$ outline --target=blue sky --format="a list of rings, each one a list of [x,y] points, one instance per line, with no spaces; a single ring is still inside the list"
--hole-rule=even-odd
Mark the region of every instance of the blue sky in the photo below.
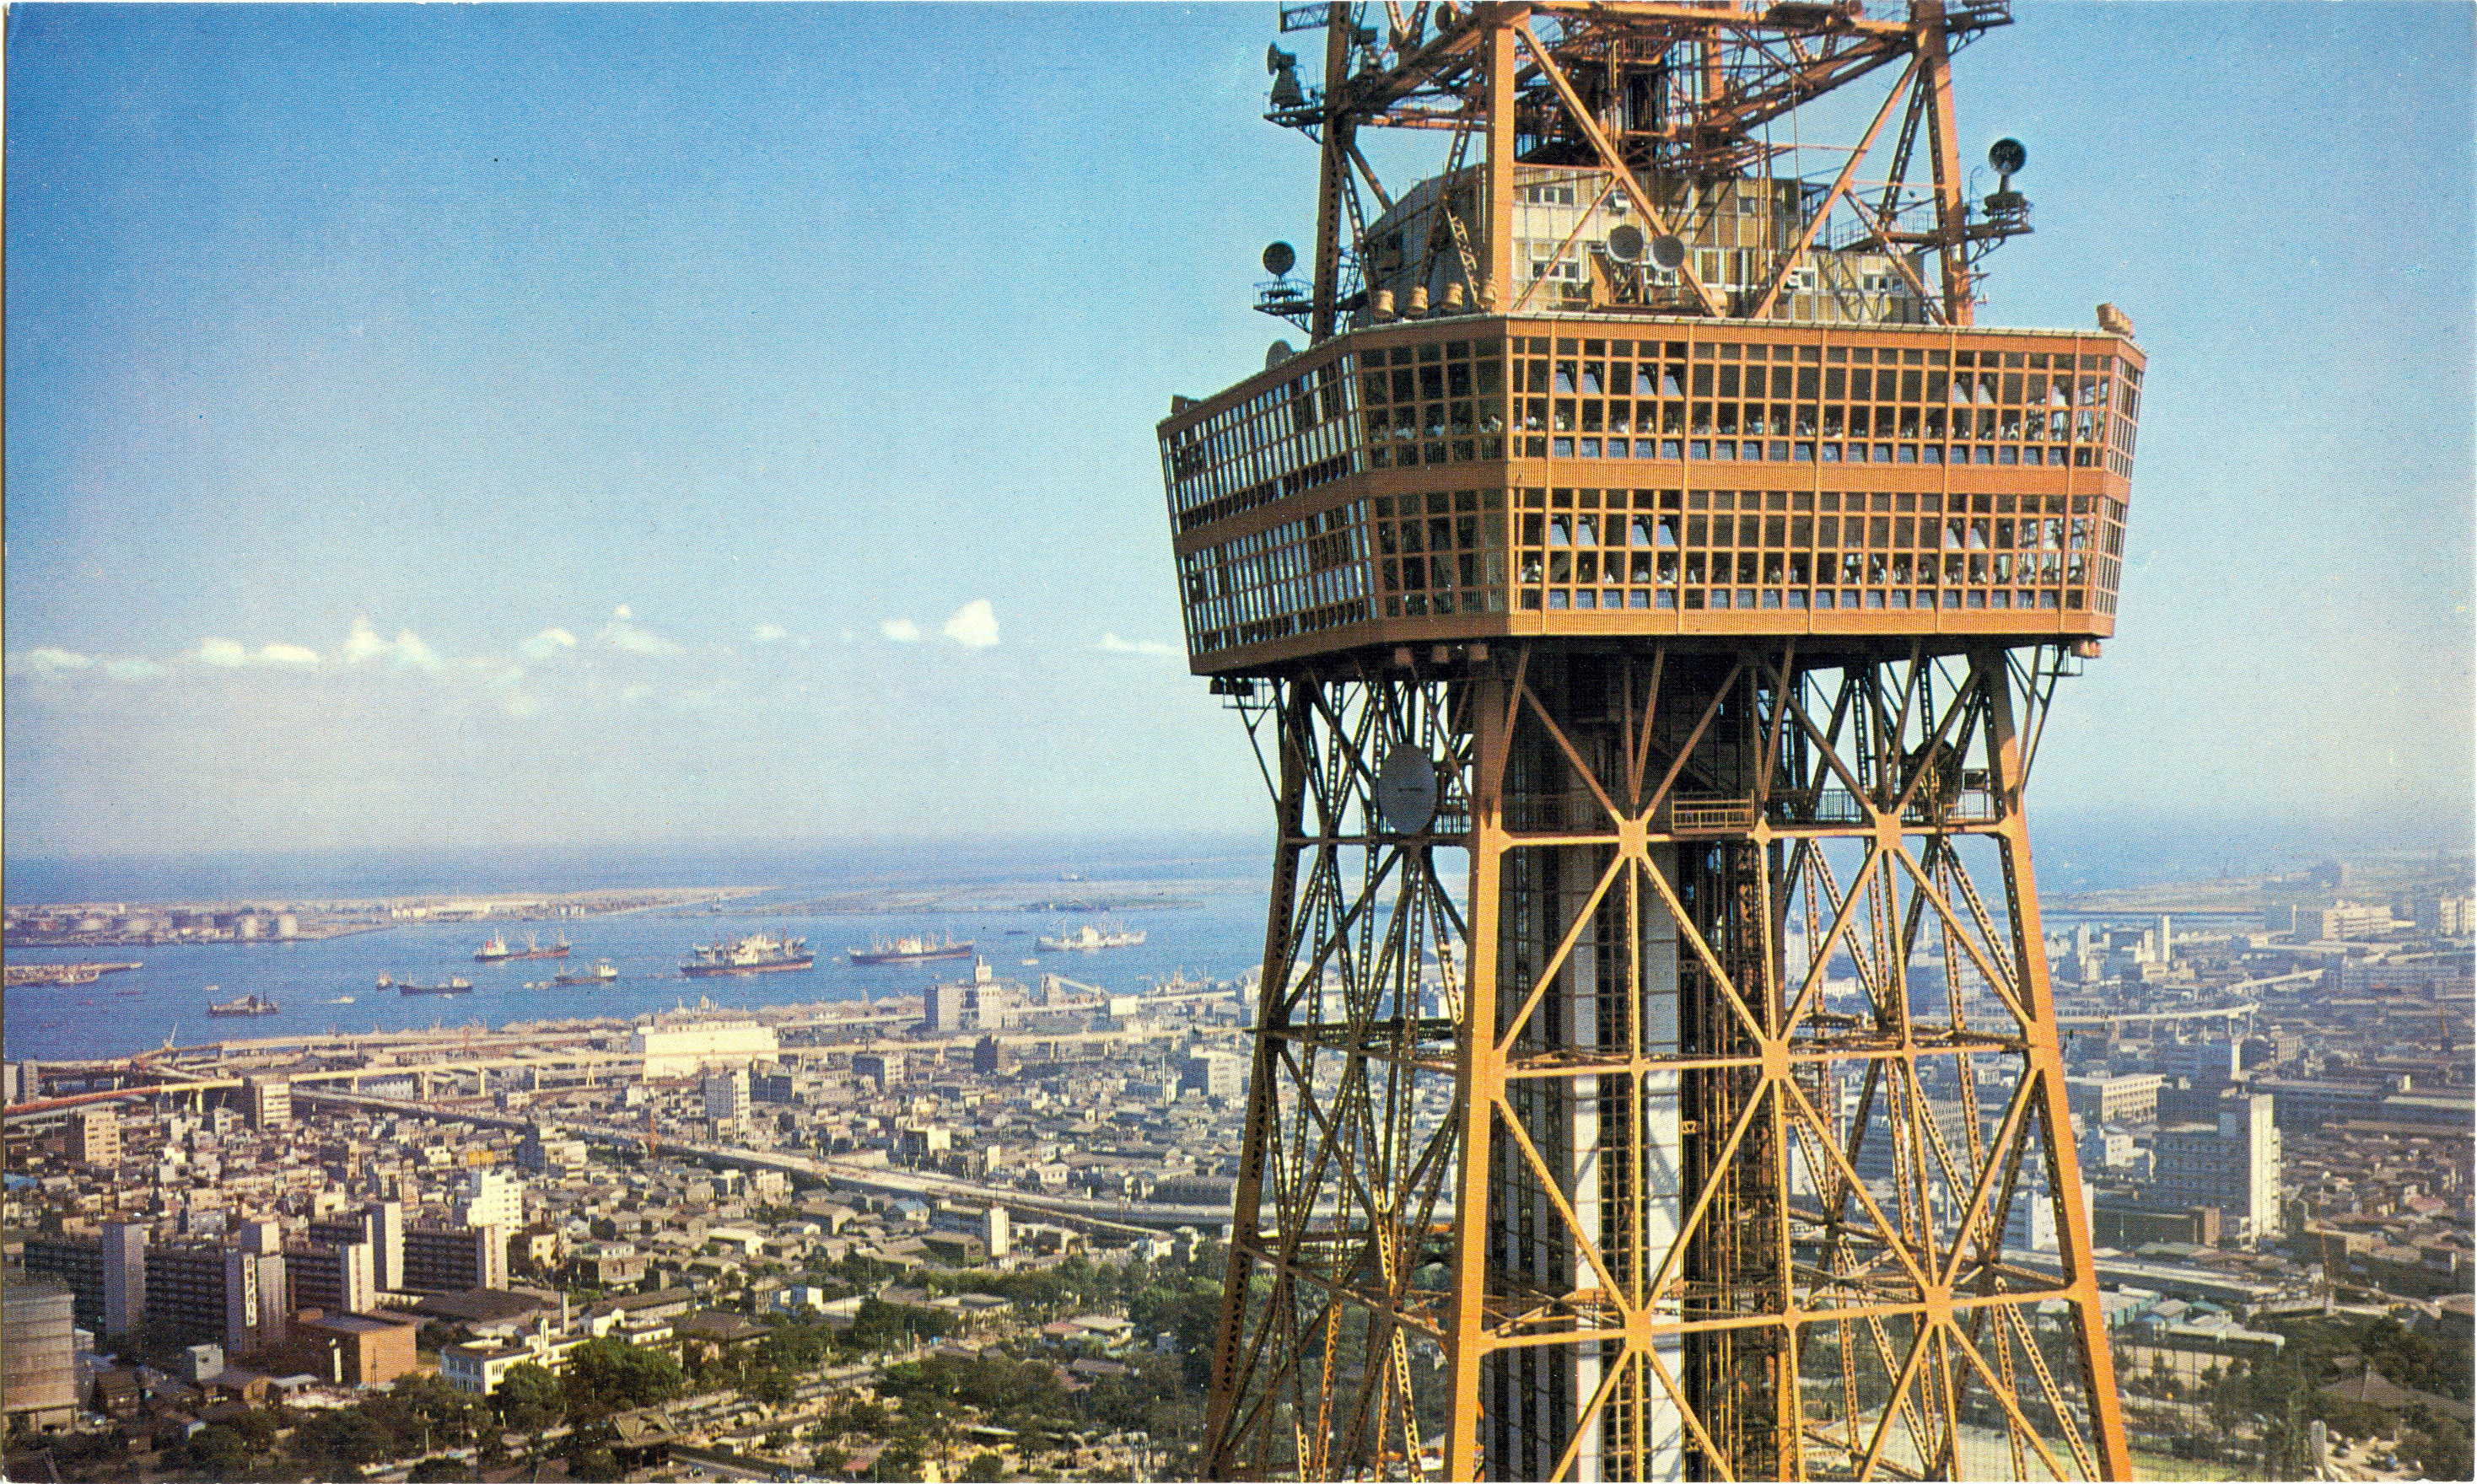
[[[11,854],[245,847],[518,846],[1261,829],[1265,805],[1238,724],[1184,672],[1152,430],[1173,392],[1207,393],[1254,368],[1279,327],[1246,308],[1264,241],[1313,235],[1313,148],[1258,119],[1275,6],[1210,7],[13,7],[7,72],[7,830]],[[2080,326],[2102,298],[2127,309],[2152,359],[2118,638],[2065,694],[2040,760],[2039,805],[2061,817],[2277,831],[2290,825],[2428,846],[2465,836],[2470,794],[2471,35],[2466,6],[2024,6],[1958,63],[1964,138],[2023,137],[2039,233],[1998,253],[1981,323]]]

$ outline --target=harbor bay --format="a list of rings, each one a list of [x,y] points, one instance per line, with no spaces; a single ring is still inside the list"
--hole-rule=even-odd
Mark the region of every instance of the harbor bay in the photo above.
[[[821,875],[767,886],[675,888],[663,905],[584,916],[475,915],[451,921],[400,920],[347,934],[311,939],[10,948],[11,968],[106,962],[126,965],[88,982],[15,984],[5,997],[8,1058],[52,1062],[120,1056],[162,1046],[316,1033],[337,1035],[584,1019],[629,1020],[704,1000],[727,1009],[913,996],[981,960],[999,977],[1033,982],[1045,971],[1127,995],[1172,977],[1225,981],[1255,969],[1263,933],[1261,894],[1235,878],[1217,878],[1218,863],[1104,859],[1080,871],[999,858],[957,861],[944,880],[915,858],[908,867],[877,863],[869,879]],[[699,945],[730,945],[757,933],[805,938],[815,964],[806,971],[686,977],[681,965]],[[852,964],[848,953],[912,936],[973,945],[963,960]],[[1142,941],[1094,952],[1041,952],[1037,940],[1123,925],[1139,928]],[[566,957],[476,961],[475,953],[495,936],[515,952],[567,942]],[[207,1006],[254,995],[280,1013],[242,1019],[210,1018]],[[497,890],[491,898],[603,893],[580,880],[542,894]],[[398,985],[438,986],[469,980],[470,993],[401,994]],[[606,962],[615,976],[598,983],[557,985],[556,977],[593,977]]]

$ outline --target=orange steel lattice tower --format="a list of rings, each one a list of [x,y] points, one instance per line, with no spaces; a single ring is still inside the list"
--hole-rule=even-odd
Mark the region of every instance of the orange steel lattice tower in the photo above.
[[[1280,820],[1204,1468],[1209,1476],[1521,1478],[2128,1477],[2074,1148],[2023,812],[2024,784],[2055,684],[2111,634],[2143,359],[2111,308],[2093,332],[1981,329],[1972,322],[1978,260],[2030,222],[2013,140],[1990,151],[1997,189],[1965,196],[1949,85],[1951,53],[2009,19],[2002,4],[1612,4],[1286,7],[1283,29],[1325,32],[1320,87],[1276,45],[1270,116],[1318,142],[1323,182],[1310,279],[1277,247],[1258,306],[1307,330],[1308,345],[1211,399],[1178,399],[1160,431],[1192,666],[1243,714]],[[1357,138],[1372,126],[1437,130],[1443,168],[1389,191]],[[1833,114],[1864,129],[1831,137],[1800,105],[1843,88]]]

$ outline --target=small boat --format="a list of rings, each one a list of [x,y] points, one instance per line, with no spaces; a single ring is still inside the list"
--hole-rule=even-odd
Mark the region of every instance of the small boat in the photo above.
[[[560,974],[554,977],[551,984],[559,986],[603,985],[616,981],[620,977],[619,972],[606,959],[601,959],[592,970]]]
[[[212,1018],[253,1018],[280,1014],[281,1006],[253,993],[234,1001],[221,1002],[210,1002],[207,1012]],[[211,993],[216,986],[209,986]]]
[[[335,997],[326,1002],[333,1004],[350,1004],[356,1002],[356,997],[349,995]]]

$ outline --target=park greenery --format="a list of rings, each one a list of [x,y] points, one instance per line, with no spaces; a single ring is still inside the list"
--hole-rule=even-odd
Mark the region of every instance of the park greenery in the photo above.
[[[679,1358],[606,1337],[576,1348],[560,1374],[533,1363],[514,1366],[486,1401],[420,1373],[341,1408],[309,1410],[222,1408],[166,1459],[212,1479],[294,1479],[344,1477],[373,1464],[414,1459],[413,1479],[464,1479],[477,1469],[555,1462],[573,1480],[618,1478],[612,1418],[628,1410],[717,1392],[798,1412],[771,1427],[754,1450],[830,1477],[915,1478],[932,1462],[945,1478],[1094,1476],[1088,1446],[1101,1438],[1143,1439],[1159,1477],[1193,1472],[1220,1298],[1219,1254],[1207,1249],[1183,1261],[1093,1262],[1078,1255],[1044,1270],[896,1272],[860,1258],[814,1266],[809,1279],[832,1297],[861,1297],[847,1323],[831,1323],[814,1311],[763,1313],[759,1334],[729,1347],[689,1338]],[[2334,1393],[2332,1384],[2366,1369],[2395,1386],[2466,1405],[2477,1353],[2465,1318],[2420,1323],[2347,1313],[2258,1319],[2286,1341],[2277,1350],[2231,1356],[2195,1373],[2134,1364],[2135,1334],[2119,1338],[2117,1377],[2138,1449],[2264,1479],[2311,1478],[2311,1423],[2347,1439],[2386,1438],[2402,1462],[2433,1479],[2471,1476],[2470,1423],[2422,1403],[2388,1412]],[[1013,1339],[977,1348],[953,1346],[955,1316],[927,1302],[949,1293],[1006,1298],[1021,1326]],[[1099,1312],[1126,1315],[1132,1342],[1108,1353],[1054,1342],[1036,1327],[1057,1318]]]

